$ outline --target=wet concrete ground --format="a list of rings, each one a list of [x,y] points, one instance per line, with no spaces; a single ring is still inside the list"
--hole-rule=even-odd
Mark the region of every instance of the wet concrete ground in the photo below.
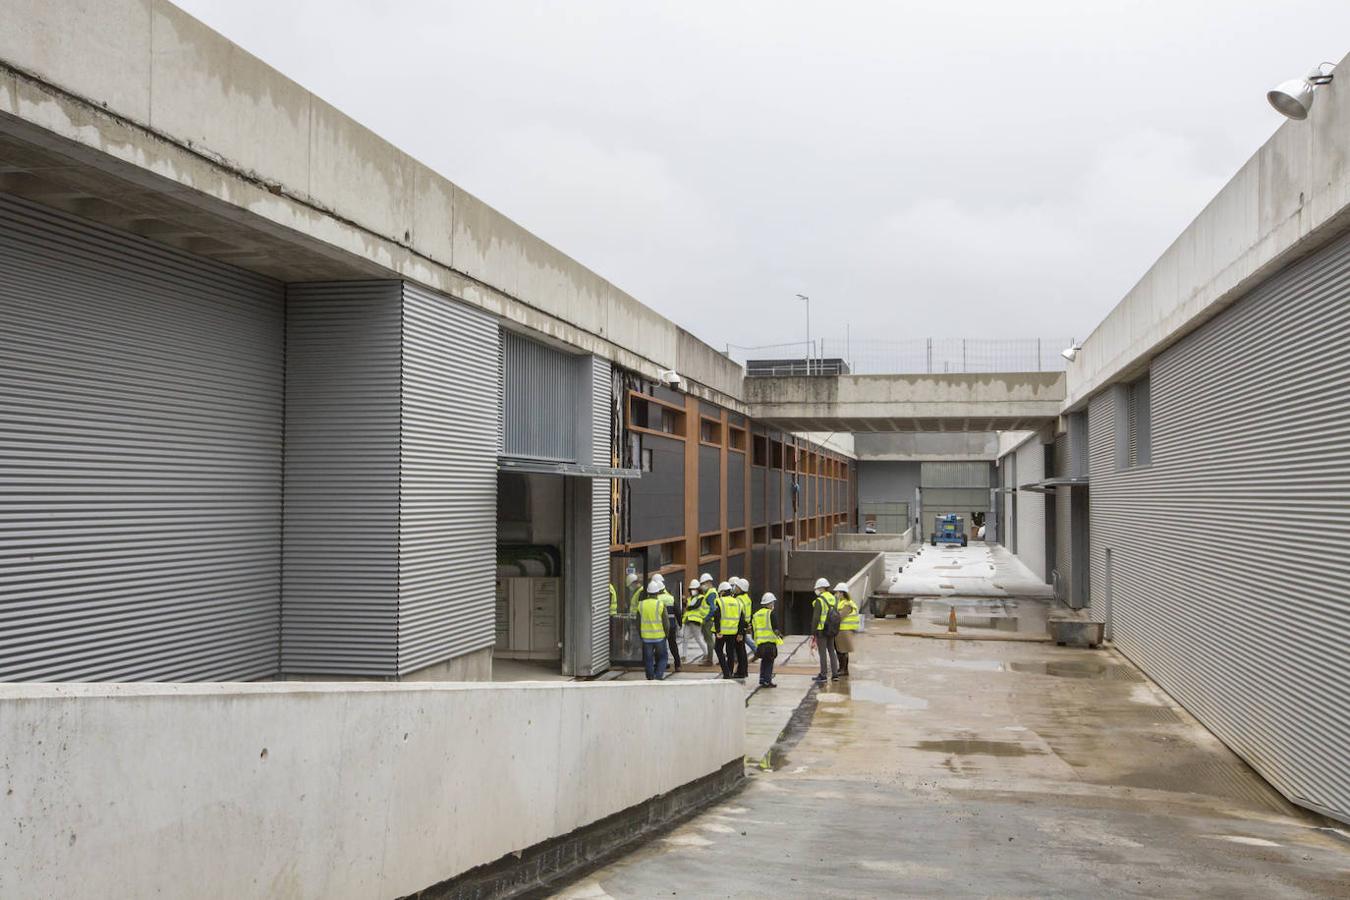
[[[896,635],[910,623],[890,619],[871,623],[852,661],[854,677],[806,694],[762,770],[752,766],[746,790],[612,865],[587,875],[558,893],[557,897],[698,897],[1065,896],[1350,897],[1350,837],[1288,803],[1113,650],[1077,650],[1036,642],[941,640]],[[996,619],[1004,599],[960,600],[973,618],[983,601]],[[1033,601],[1016,599],[1021,619]]]

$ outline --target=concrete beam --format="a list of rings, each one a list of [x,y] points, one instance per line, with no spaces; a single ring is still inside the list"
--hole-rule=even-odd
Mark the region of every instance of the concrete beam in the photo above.
[[[1222,311],[1275,271],[1323,246],[1350,227],[1350,153],[1346,153],[1346,137],[1350,132],[1350,80],[1341,74],[1331,84],[1318,88],[1316,101],[1307,121],[1286,121],[1210,202],[1088,337],[1075,361],[1070,364],[1066,410],[1080,408],[1090,396],[1108,384],[1135,377],[1162,350]],[[1349,56],[1337,67],[1340,73],[1350,72]]]
[[[999,432],[986,432],[914,433],[881,433],[859,434],[854,437],[856,456],[860,461],[886,461],[905,462],[987,460],[992,461],[998,458]]]
[[[6,152],[2,190],[81,204],[96,222],[102,212],[115,228],[156,218],[138,232],[156,240],[183,234],[185,220],[194,227],[190,250],[290,281],[313,280],[325,264],[335,269],[328,277],[397,277],[427,286],[654,379],[661,369],[676,369],[703,398],[741,410],[739,365],[164,0],[15,0],[0,5],[0,136],[17,136],[29,146],[59,154],[62,163],[14,168]]]
[[[985,432],[1018,429],[1035,429],[1056,417],[1066,394],[1064,373],[1004,373],[986,374],[815,376],[744,379],[744,397],[754,419],[791,431],[890,432]]]

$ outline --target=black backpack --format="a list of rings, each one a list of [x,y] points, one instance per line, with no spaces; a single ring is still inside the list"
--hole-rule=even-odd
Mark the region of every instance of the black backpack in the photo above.
[[[839,634],[842,618],[836,602],[836,605],[826,606],[823,633],[827,637],[833,638]]]

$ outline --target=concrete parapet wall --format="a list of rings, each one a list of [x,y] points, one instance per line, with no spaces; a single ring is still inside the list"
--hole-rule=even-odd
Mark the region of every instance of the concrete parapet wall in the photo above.
[[[0,896],[84,898],[170,896],[369,898],[406,895],[591,823],[717,772],[743,755],[744,695],[736,684],[703,681],[662,684],[376,684],[0,685]],[[679,721],[698,741],[671,742],[670,723]]]
[[[875,551],[819,550],[803,550],[790,553],[785,588],[788,592],[810,592],[816,579],[822,577],[826,578],[832,587],[841,581],[849,584],[851,595],[861,602],[866,596],[866,591],[876,590],[881,584],[885,575],[885,558],[883,553]]]
[[[874,534],[837,532],[833,534],[834,550],[843,551],[888,552],[900,552],[908,549],[912,541],[913,529],[911,528],[900,534]]]

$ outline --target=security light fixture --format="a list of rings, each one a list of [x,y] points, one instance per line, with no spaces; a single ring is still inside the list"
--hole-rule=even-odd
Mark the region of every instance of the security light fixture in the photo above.
[[[672,388],[678,389],[682,381],[681,376],[674,370],[661,370],[658,374],[661,381]]]
[[[1074,339],[1069,347],[1061,351],[1061,356],[1070,362],[1074,361],[1077,355],[1082,348],[1082,344]]]
[[[1315,87],[1329,84],[1333,79],[1335,64],[1324,62],[1313,68],[1305,77],[1284,81],[1266,95],[1269,102],[1278,112],[1291,119],[1302,120],[1306,118],[1314,101]]]

